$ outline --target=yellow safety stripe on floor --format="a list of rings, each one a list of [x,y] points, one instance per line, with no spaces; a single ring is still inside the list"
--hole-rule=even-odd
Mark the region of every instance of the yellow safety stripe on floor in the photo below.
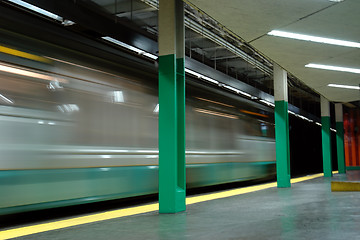
[[[53,222],[41,224],[6,230],[0,232],[0,239],[7,239],[29,235],[43,232],[65,228],[79,225],[107,220],[128,216],[150,212],[158,210],[158,204],[151,204],[142,206],[123,209],[105,212],[103,213],[89,215],[87,216],[79,217]]]
[[[111,211],[79,217],[63,220],[23,227],[0,231],[0,240],[13,238],[25,236],[38,233],[61,229],[74,226],[118,218],[140,214],[157,211],[159,207],[157,202],[156,204],[149,204],[147,205]],[[186,204],[188,205],[197,203],[207,201],[224,198],[262,190],[272,188],[277,186],[277,182],[270,183],[264,184],[231,190],[221,192],[217,193],[207,194],[201,196],[189,197],[186,200]],[[323,176],[323,174],[317,174],[293,179],[290,182],[295,183],[304,181],[309,180]]]
[[[262,190],[278,186],[277,185],[276,181],[272,183],[264,184],[253,186],[230,190],[217,193],[202,195],[203,196],[190,197],[186,199],[186,204],[188,205],[197,203],[207,201],[229,197],[243,194]],[[296,183],[304,181],[309,180],[323,176],[323,174],[316,174],[314,175],[313,175],[291,179],[291,183]]]
[[[360,191],[360,182],[342,181],[332,181],[331,184],[331,191],[336,191],[340,192],[345,191]]]

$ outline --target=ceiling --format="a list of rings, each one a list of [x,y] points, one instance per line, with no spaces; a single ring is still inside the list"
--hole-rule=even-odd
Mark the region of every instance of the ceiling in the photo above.
[[[267,35],[273,29],[284,31],[331,38],[357,42],[360,42],[360,0],[346,0],[342,2],[332,2],[328,0],[253,0],[226,0],[222,1],[214,0],[190,0],[190,2],[249,43],[260,52],[281,66],[311,88],[331,101],[338,102],[350,102],[360,100],[360,91],[328,87],[329,83],[359,86],[360,80],[359,74],[307,68],[306,64],[313,63],[354,68],[360,68],[360,49],[311,42],[278,37]]]

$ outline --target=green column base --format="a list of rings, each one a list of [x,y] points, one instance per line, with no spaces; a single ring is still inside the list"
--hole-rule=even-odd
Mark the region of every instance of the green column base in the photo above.
[[[332,167],[331,148],[331,141],[330,122],[330,117],[328,116],[323,116],[321,117],[322,125],[322,143],[323,161],[323,165],[324,177],[332,177]]]
[[[290,154],[289,131],[288,108],[288,103],[285,101],[275,101],[275,128],[276,150],[276,157],[277,179],[277,188],[286,188],[291,187],[290,178]]]
[[[186,197],[186,193],[184,189],[178,188],[177,188],[175,194],[174,192],[173,201],[171,202],[164,203],[162,200],[161,204],[159,200],[159,213],[174,213],[181,212],[186,210],[186,203],[185,201]]]
[[[186,210],[185,197],[185,138],[185,100],[184,75],[177,67],[175,54],[172,54],[159,57],[159,213],[174,213]]]

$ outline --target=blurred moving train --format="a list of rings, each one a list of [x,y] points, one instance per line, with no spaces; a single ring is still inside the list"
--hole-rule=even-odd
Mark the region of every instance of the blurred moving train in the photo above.
[[[78,52],[8,31],[0,30],[0,130],[0,215],[25,211],[114,199],[156,193],[158,188],[158,98],[156,66],[150,74],[144,69],[137,70],[136,74],[124,70],[132,66],[122,66],[122,62],[111,62],[98,56]],[[187,77],[186,97],[186,143],[187,187],[190,188],[260,178],[275,174],[275,151],[273,110],[269,108],[236,95]],[[106,44],[100,40],[98,44]]]

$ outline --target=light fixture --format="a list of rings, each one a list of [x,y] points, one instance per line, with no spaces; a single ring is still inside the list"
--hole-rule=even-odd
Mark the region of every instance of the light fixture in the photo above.
[[[312,68],[314,68],[328,70],[336,71],[347,72],[360,74],[360,69],[354,68],[341,67],[337,66],[326,65],[310,63],[306,65],[305,66],[305,67]]]
[[[225,85],[223,84],[222,86],[227,89],[228,89],[237,93],[248,97],[253,99],[254,95],[253,97],[252,95],[242,91],[238,89],[231,86]]]
[[[259,101],[269,106],[274,107],[275,107],[275,104],[272,103],[268,101],[261,99]]]
[[[136,53],[140,55],[142,55],[154,60],[157,60],[158,58],[158,56],[147,52],[145,51],[120,41],[108,36],[104,37],[100,37],[105,40],[113,43],[127,49]]]
[[[252,99],[258,99],[250,94],[238,89],[228,85],[221,83],[216,80],[209,77],[203,75],[190,69],[186,68],[185,67],[185,72],[200,79],[205,80],[212,83],[216,84],[222,87],[232,91],[238,94],[240,94],[248,97]]]
[[[201,74],[194,71],[190,69],[186,68],[185,67],[185,72],[190,74],[191,75],[192,75],[198,78],[201,78],[202,75]]]
[[[319,64],[310,63],[306,65],[305,66],[305,67],[314,68],[337,71],[347,72],[360,74],[360,69],[354,68],[343,67],[327,65]]]
[[[215,84],[219,84],[219,82],[218,81],[206,76],[196,72],[190,69],[186,68],[185,67],[185,72],[198,78],[204,80]]]
[[[288,109],[288,113],[293,115],[296,116],[297,114],[289,110]]]
[[[298,114],[296,116],[303,120],[305,120],[309,122],[313,122],[314,121],[302,115]]]
[[[327,38],[302,34],[295,33],[282,31],[274,30],[271,31],[267,33],[269,35],[294,39],[308,41],[328,44],[342,46],[360,48],[360,43],[342,40]]]
[[[15,4],[40,14],[48,17],[55,20],[62,22],[63,25],[65,26],[69,26],[75,24],[75,22],[65,19],[62,17],[53,13],[26,2],[21,0],[6,0],[8,1]]]
[[[360,87],[358,86],[345,85],[333,84],[329,84],[326,86],[340,88],[351,89],[360,90]]]

